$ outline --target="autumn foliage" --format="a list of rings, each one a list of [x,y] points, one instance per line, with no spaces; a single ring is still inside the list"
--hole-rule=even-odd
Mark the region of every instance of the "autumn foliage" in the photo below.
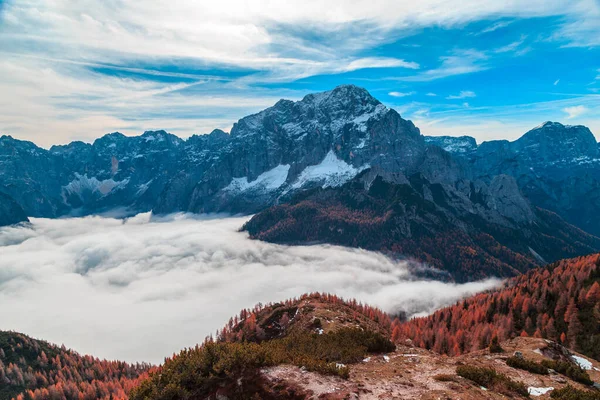
[[[396,341],[408,337],[418,346],[446,354],[455,355],[488,347],[494,335],[501,341],[518,336],[541,337],[555,340],[572,349],[600,360],[600,256],[596,254],[557,262],[530,272],[507,281],[503,288],[473,296],[454,305],[440,310],[427,317],[414,319],[405,323],[397,320],[392,323],[393,336]]]
[[[126,399],[129,392],[138,384],[139,380],[145,378],[151,365],[143,364],[130,365],[124,362],[102,360],[89,356],[83,356],[73,351],[31,338],[18,333],[0,331],[0,399],[31,400],[69,400]]]
[[[555,214],[541,209],[535,209],[536,223],[522,227],[492,222],[472,213],[465,213],[442,185],[430,183],[421,175],[409,176],[410,184],[395,184],[376,178],[367,191],[362,182],[351,182],[340,188],[318,189],[297,195],[291,202],[271,207],[255,215],[243,228],[255,239],[278,243],[308,243],[323,242],[384,252],[393,256],[410,257],[445,272],[444,279],[450,274],[454,280],[464,282],[490,277],[511,277],[543,264],[532,248],[548,262],[600,250],[600,240],[566,223]],[[431,196],[425,196],[425,192],[431,192]]]
[[[348,364],[359,362],[368,354],[395,351],[395,346],[389,338],[390,317],[378,309],[352,301],[346,301],[334,295],[313,293],[279,303],[265,305],[259,304],[252,309],[244,309],[213,337],[207,338],[203,344],[184,350],[168,359],[132,392],[132,400],[154,399],[158,400],[207,398],[213,395],[231,398],[289,399],[297,397],[288,393],[282,394],[262,380],[259,369],[288,363],[311,371],[348,378],[349,374]],[[326,332],[321,329],[321,321],[314,317],[315,306],[325,304],[328,309],[336,309],[340,324]],[[352,322],[352,328],[342,324],[346,319]]]
[[[379,309],[359,302],[354,299],[346,300],[333,294],[315,292],[305,294],[297,298],[289,299],[283,302],[266,304],[259,303],[254,308],[241,310],[239,314],[229,320],[225,327],[216,332],[215,340],[221,342],[259,342],[285,336],[296,328],[306,330],[307,326],[297,327],[298,320],[297,315],[302,314],[298,309],[306,307],[306,303],[314,302],[325,303],[332,307],[338,307],[354,321],[366,329],[380,332],[389,336],[391,324],[390,315]],[[312,328],[320,328],[320,321],[312,321]]]

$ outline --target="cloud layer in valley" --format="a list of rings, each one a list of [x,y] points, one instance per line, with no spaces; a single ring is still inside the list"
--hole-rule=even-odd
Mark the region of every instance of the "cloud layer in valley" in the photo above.
[[[396,262],[378,253],[332,246],[287,247],[251,240],[238,230],[247,218],[216,218],[203,216],[177,215],[155,220],[147,213],[125,220],[96,217],[68,219],[33,219],[31,227],[9,227],[0,229],[0,329],[16,330],[104,358],[158,362],[184,347],[192,346],[217,329],[241,309],[256,304],[286,299],[311,291],[325,291],[370,303],[390,312],[427,313],[469,294],[494,287],[500,283],[496,279],[460,285],[420,280],[411,275],[404,262]]]

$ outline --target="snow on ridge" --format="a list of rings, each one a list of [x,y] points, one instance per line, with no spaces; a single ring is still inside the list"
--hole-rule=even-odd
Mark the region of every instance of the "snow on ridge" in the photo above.
[[[275,190],[282,186],[285,182],[290,168],[289,164],[285,165],[279,165],[261,174],[254,180],[249,182],[247,177],[233,178],[229,185],[223,189],[223,191],[230,192],[239,193],[251,190],[261,189],[267,191]]]
[[[84,191],[88,190],[92,192],[97,192],[104,196],[106,195],[115,189],[119,189],[125,187],[129,182],[129,177],[121,181],[116,181],[112,179],[113,178],[99,181],[95,176],[90,178],[85,175],[81,175],[76,173],[75,178],[65,186],[63,186],[63,190],[70,195],[75,194],[81,196]]]
[[[366,123],[374,116],[376,116],[386,111],[387,107],[383,104],[379,104],[372,110],[374,111],[364,113],[358,116],[351,121],[358,126],[358,129],[363,132],[366,132],[367,128]]]
[[[587,370],[591,370],[593,365],[592,364],[590,361],[582,357],[575,355],[571,355],[571,357],[582,369]]]
[[[325,157],[319,164],[306,167],[300,174],[295,182],[290,187],[297,190],[309,182],[323,182],[322,188],[340,186],[356,176],[356,175],[370,166],[367,164],[356,168],[337,157],[333,150],[330,150]]]
[[[545,394],[549,392],[554,390],[554,387],[528,387],[528,393],[533,396],[540,396]]]
[[[153,181],[153,179],[151,179],[151,180],[143,184],[138,185],[138,190],[136,193],[136,195],[140,195],[146,192]]]

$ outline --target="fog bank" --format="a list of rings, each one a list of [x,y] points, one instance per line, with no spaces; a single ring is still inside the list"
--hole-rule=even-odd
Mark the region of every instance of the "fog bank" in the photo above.
[[[325,291],[366,302],[390,312],[404,311],[409,314],[426,313],[454,302],[464,296],[499,285],[496,279],[459,285],[417,279],[408,271],[406,263],[393,261],[380,254],[363,250],[324,245],[290,247],[250,240],[238,230],[248,218],[226,218],[181,214],[153,220],[147,213],[125,220],[97,217],[61,219],[32,219],[32,226],[0,228],[0,329],[18,331],[103,358],[157,362],[184,347],[192,346],[217,329],[241,309],[262,302],[278,301],[312,291]]]

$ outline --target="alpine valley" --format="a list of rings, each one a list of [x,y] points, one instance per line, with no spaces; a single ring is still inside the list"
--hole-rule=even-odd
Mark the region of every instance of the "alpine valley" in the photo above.
[[[228,133],[218,130],[184,140],[163,131],[152,131],[133,138],[114,132],[89,143],[77,142],[45,149],[7,136],[0,137],[0,222],[7,224],[25,221],[27,217],[53,217],[95,214],[118,209],[125,215],[148,211],[158,214],[177,212],[258,214],[245,226],[253,238],[281,243],[306,243],[325,242],[382,251],[394,256],[409,256],[448,273],[451,280],[464,281],[490,276],[512,276],[548,262],[600,250],[599,228],[594,217],[600,214],[600,148],[592,133],[585,127],[546,122],[514,142],[501,141],[485,142],[478,146],[473,138],[423,137],[418,128],[359,87],[345,84],[327,92],[308,95],[298,102],[280,100],[274,106],[239,120]]]

